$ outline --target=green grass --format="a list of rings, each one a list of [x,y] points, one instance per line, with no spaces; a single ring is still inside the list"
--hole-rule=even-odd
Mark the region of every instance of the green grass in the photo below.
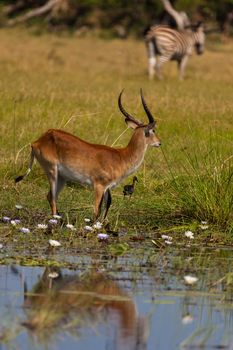
[[[38,165],[34,166],[33,171],[24,181],[15,186],[13,179],[27,168],[30,149],[29,144],[49,128],[62,128],[88,141],[121,147],[126,145],[131,135],[131,130],[127,131],[118,139],[126,127],[124,120],[116,105],[120,89],[125,88],[123,99],[125,108],[139,119],[147,121],[140,102],[139,90],[142,86],[148,105],[158,121],[158,134],[162,140],[162,149],[149,149],[144,162],[138,172],[139,183],[131,201],[123,200],[121,184],[113,192],[113,204],[110,211],[109,219],[113,227],[125,226],[132,230],[148,231],[181,224],[188,224],[194,221],[207,220],[215,229],[232,232],[232,196],[233,90],[232,80],[233,72],[233,43],[210,43],[203,57],[193,56],[188,63],[184,82],[179,82],[175,63],[168,63],[164,68],[164,81],[149,81],[147,77],[147,60],[143,42],[130,39],[125,41],[117,40],[104,40],[93,37],[79,38],[66,35],[56,36],[47,34],[37,36],[20,29],[0,30],[1,55],[0,62],[0,118],[1,122],[0,135],[0,173],[2,185],[0,189],[0,210],[2,215],[16,216],[14,205],[20,202],[26,209],[25,222],[31,224],[41,222],[50,212],[45,198],[48,188],[47,180]],[[92,216],[93,192],[88,189],[75,186],[66,188],[59,197],[58,208],[68,219],[81,228],[83,224],[83,218]]]
[[[181,172],[176,171],[176,176],[170,168],[170,170],[173,178],[172,185],[177,194],[177,196],[180,202],[182,212],[186,212],[187,216],[191,218],[195,218],[201,221],[206,221],[217,225],[220,227],[225,228],[231,225],[233,206],[233,168],[232,155],[225,159],[224,156],[219,149],[219,145],[207,145],[206,149],[200,148],[198,147],[190,153],[184,150],[184,160],[181,166]],[[201,153],[203,157],[199,157]],[[183,176],[179,174],[184,173]]]

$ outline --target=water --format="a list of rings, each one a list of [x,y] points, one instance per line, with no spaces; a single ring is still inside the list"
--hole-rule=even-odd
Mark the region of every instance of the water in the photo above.
[[[193,349],[233,349],[233,301],[232,286],[233,282],[232,267],[233,254],[231,250],[213,250],[204,249],[197,251],[183,251],[157,252],[147,255],[140,252],[115,258],[110,258],[103,255],[94,259],[89,256],[72,257],[77,264],[76,270],[55,268],[13,266],[0,266],[0,349],[81,349],[130,350],[153,349],[160,350]],[[198,277],[197,283],[190,285],[185,284],[184,275],[191,275]]]

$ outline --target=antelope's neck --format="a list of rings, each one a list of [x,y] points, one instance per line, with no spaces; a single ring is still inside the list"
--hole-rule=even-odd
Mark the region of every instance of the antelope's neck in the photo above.
[[[122,149],[123,153],[124,170],[125,176],[127,176],[132,173],[140,166],[143,161],[147,147],[144,136],[142,137],[141,133],[144,131],[140,130],[136,130],[133,135],[129,143],[126,148]]]

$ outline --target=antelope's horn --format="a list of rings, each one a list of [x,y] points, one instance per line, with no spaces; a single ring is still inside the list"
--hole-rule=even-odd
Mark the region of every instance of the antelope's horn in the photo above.
[[[154,118],[151,113],[145,101],[143,94],[142,89],[140,89],[141,98],[143,107],[148,117],[149,121],[149,123],[155,125],[155,121]]]
[[[126,118],[126,119],[130,120],[139,126],[142,126],[143,124],[137,120],[127,112],[126,111],[122,105],[121,98],[122,94],[124,90],[125,89],[123,89],[120,94],[118,100],[118,104],[119,108],[122,113]]]

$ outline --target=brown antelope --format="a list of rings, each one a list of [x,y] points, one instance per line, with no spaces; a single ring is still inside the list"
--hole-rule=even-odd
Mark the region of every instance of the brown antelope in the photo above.
[[[50,190],[47,196],[53,215],[57,214],[57,207],[56,202],[59,194],[67,181],[75,181],[93,186],[95,195],[94,214],[94,221],[99,217],[103,200],[106,205],[104,217],[105,218],[111,204],[111,196],[110,189],[114,187],[137,169],[142,162],[148,145],[158,147],[162,144],[155,133],[156,123],[145,102],[141,89],[141,100],[149,121],[146,125],[136,119],[126,112],[122,105],[121,98],[123,89],[118,98],[118,107],[125,117],[126,124],[134,130],[133,134],[127,146],[123,148],[113,148],[108,146],[97,144],[92,144],[64,131],[55,129],[50,129],[45,133],[36,141],[31,144],[31,157],[29,167],[25,174],[16,178],[16,182],[20,181],[31,172],[34,159],[35,157],[44,170],[50,185]]]

